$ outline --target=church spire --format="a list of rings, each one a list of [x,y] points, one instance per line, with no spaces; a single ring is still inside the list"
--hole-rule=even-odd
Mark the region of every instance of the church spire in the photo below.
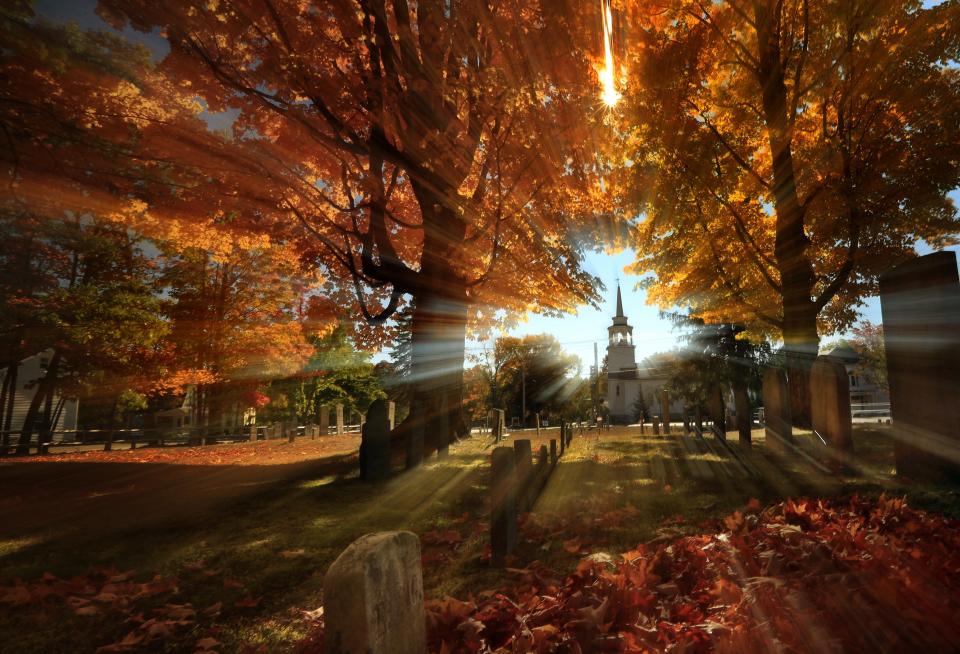
[[[620,286],[618,280],[617,285],[617,302],[616,313],[615,317],[624,317],[623,307]]]

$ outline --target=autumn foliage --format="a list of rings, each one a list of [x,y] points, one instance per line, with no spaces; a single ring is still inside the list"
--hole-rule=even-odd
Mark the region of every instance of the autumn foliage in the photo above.
[[[756,499],[701,534],[671,539],[657,539],[618,556],[596,553],[581,560],[572,574],[564,575],[537,564],[511,571],[517,581],[508,587],[482,591],[466,600],[445,597],[426,604],[430,652],[450,653],[589,652],[766,652],[778,647],[788,651],[951,651],[960,643],[954,627],[960,617],[958,562],[960,523],[910,508],[904,499],[881,496],[873,500],[855,496],[847,500],[789,500],[762,510]],[[315,635],[303,643],[302,652],[322,652],[322,620]],[[460,533],[433,535],[430,541],[456,547]],[[572,539],[564,546],[575,553],[580,540]]]

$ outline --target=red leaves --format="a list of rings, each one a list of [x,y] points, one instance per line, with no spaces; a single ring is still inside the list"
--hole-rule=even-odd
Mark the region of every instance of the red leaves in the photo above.
[[[884,650],[954,650],[960,643],[951,626],[960,622],[960,529],[958,523],[910,509],[903,500],[882,497],[872,502],[855,497],[848,501],[789,500],[762,512],[756,499],[723,521],[726,531],[641,546],[614,561],[607,555],[586,557],[563,582],[553,580],[549,571],[538,567],[515,571],[521,580],[513,587],[482,595],[476,603],[446,599],[427,603],[427,622],[432,652],[637,652],[673,649],[685,651],[768,651],[773,638],[786,650],[803,651],[825,647],[828,640],[843,650],[862,651],[879,642]],[[564,541],[566,551],[580,550],[579,537]],[[910,620],[912,628],[901,629],[901,620]]]

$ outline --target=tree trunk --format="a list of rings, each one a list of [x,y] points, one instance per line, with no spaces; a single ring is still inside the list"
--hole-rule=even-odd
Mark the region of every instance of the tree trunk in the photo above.
[[[12,367],[8,366],[5,372],[3,380],[2,389],[0,389],[0,455],[6,454],[9,441],[9,427],[5,419],[8,394],[15,393],[15,389],[11,384]]]
[[[17,447],[17,454],[28,455],[33,430],[39,416],[41,406],[46,398],[48,393],[52,395],[55,385],[61,355],[59,351],[55,351],[43,377],[39,382],[37,390],[28,408],[21,431]],[[42,441],[42,432],[38,439]]]
[[[441,198],[423,188],[418,188],[418,200],[424,214],[424,243],[411,323],[411,411],[407,418],[395,431],[394,438],[403,439],[409,438],[418,426],[423,428],[425,455],[444,448],[459,435],[467,433],[462,409],[463,371],[468,306],[467,287],[461,272],[452,264],[462,256],[461,250],[466,231],[465,225],[452,210],[443,206]]]
[[[815,279],[813,268],[807,253],[809,242],[804,230],[805,208],[799,200],[792,154],[792,126],[782,63],[778,22],[769,12],[770,6],[758,1],[755,8],[758,42],[758,82],[762,90],[762,104],[773,165],[773,193],[776,221],[774,257],[780,277],[780,290],[782,305],[782,329],[787,368],[790,377],[791,399],[794,424],[810,426],[809,368],[817,352],[819,341],[816,322],[817,309],[812,297]]]

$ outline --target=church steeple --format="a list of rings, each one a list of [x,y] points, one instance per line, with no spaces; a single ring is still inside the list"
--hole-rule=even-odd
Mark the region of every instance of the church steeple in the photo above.
[[[621,293],[619,282],[617,284],[617,294],[616,317],[625,317],[623,310],[623,307]]]

